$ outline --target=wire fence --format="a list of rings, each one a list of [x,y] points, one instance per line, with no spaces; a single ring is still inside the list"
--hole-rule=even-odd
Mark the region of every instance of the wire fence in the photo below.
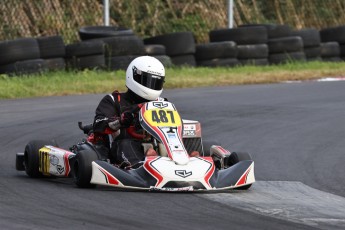
[[[152,0],[148,1],[136,0],[110,0],[110,25],[117,26],[123,26],[131,29],[139,36],[143,38],[172,32],[187,31],[192,31],[198,43],[208,42],[208,31],[219,28],[226,28],[228,24],[228,0]],[[0,6],[0,40],[8,40],[23,37],[33,37],[53,35],[62,35],[66,44],[79,40],[78,31],[79,27],[94,25],[103,25],[103,0],[2,0]],[[341,0],[324,1],[308,0],[234,0],[234,23],[235,27],[242,24],[267,23],[287,24],[296,29],[307,28],[314,28],[318,29],[345,24],[345,1]]]

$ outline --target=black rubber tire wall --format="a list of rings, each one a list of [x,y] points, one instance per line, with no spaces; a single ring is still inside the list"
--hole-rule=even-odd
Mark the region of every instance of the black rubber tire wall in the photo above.
[[[157,36],[144,39],[144,43],[147,45],[148,44],[160,44],[165,46],[166,50],[166,54],[169,56],[175,56],[185,54],[194,54],[195,52],[195,42],[194,35],[190,32],[178,32],[176,33],[171,33]]]
[[[268,39],[279,38],[283,37],[287,37],[291,35],[292,30],[290,26],[286,25],[274,24],[246,24],[244,25],[240,25],[240,27],[249,27],[258,26],[262,26],[266,28],[267,34]]]
[[[104,55],[100,54],[102,55],[94,55],[78,57],[73,57],[65,60],[68,68],[73,68],[81,70],[86,69],[104,69],[106,68],[105,59]]]
[[[63,40],[61,36],[50,36],[48,37],[41,37],[37,38],[37,40],[39,47],[40,53],[40,57],[44,59],[49,58],[60,57],[64,57],[65,55],[65,45]]]
[[[198,61],[197,64],[198,66],[211,67],[231,67],[239,65],[239,62],[237,58],[225,58],[223,59],[216,59],[208,60]]]
[[[328,42],[324,43],[321,43],[321,56],[324,57],[339,57],[340,55],[340,47],[338,42]]]
[[[258,58],[254,59],[238,59],[238,61],[239,61],[241,65],[249,65],[260,66],[264,66],[269,64],[268,58]]]
[[[242,27],[231,29],[225,29],[213,30],[209,32],[210,43],[211,42],[229,41],[233,41],[235,42],[239,45],[254,44],[262,44],[267,43],[268,38],[267,35],[267,31],[265,27],[259,26],[255,26],[251,27]]]
[[[204,44],[200,44],[196,45],[196,48],[195,57],[197,61],[214,59],[217,58],[236,58],[238,53],[238,51],[236,43],[232,41],[224,41],[222,42],[213,42]]]
[[[315,29],[307,28],[308,29],[303,29],[295,31],[292,31],[291,36],[298,36],[302,38],[304,47],[311,47],[320,46],[321,40],[319,31]]]
[[[270,64],[277,64],[286,63],[292,61],[305,61],[306,59],[304,52],[292,52],[290,53],[284,53],[270,54],[269,59]]]
[[[314,58],[321,57],[321,46],[317,46],[313,47],[310,47],[304,48],[304,51],[306,58]]]
[[[240,59],[254,59],[267,58],[269,53],[267,44],[257,44],[255,45],[238,45],[237,48],[238,50],[238,54],[237,58]]]
[[[139,57],[136,55],[128,55],[124,56],[118,56],[106,58],[105,62],[108,70],[126,70],[128,66],[131,62],[132,61],[137,57]]]
[[[144,46],[145,50],[145,54],[148,55],[152,56],[157,55],[166,55],[166,49],[164,45],[154,44],[150,45],[146,45]]]
[[[64,58],[51,58],[49,59],[44,59],[44,64],[47,69],[51,71],[65,70],[66,67],[65,60]]]
[[[272,54],[276,53],[293,52],[298,52],[303,51],[303,41],[301,37],[295,37],[297,36],[293,37],[288,37],[272,39],[268,41],[269,53]]]
[[[172,67],[173,65],[172,61],[170,57],[166,55],[154,55],[153,57],[157,58],[163,65],[165,68]]]
[[[186,54],[188,55],[182,55],[170,57],[173,64],[179,66],[196,66],[196,61],[194,55],[190,54]]]
[[[129,55],[145,55],[145,49],[143,41],[138,37],[136,36],[121,36],[117,37],[112,37],[100,39],[105,43],[105,53],[106,57],[122,56]]]
[[[22,39],[18,39],[9,41],[4,41],[0,42],[0,65],[3,65],[20,61],[31,59],[39,59],[40,55],[38,43],[36,39],[32,38],[20,38]]]
[[[14,63],[0,66],[0,73],[2,73],[7,74],[11,76],[15,75],[19,75],[36,74],[41,73],[47,71],[47,68],[43,59],[33,59],[31,60],[19,61]]]
[[[99,40],[93,41],[95,40],[88,40],[90,41],[85,41],[67,45],[66,48],[66,57],[71,57],[76,56],[80,57],[81,56],[87,56],[100,54],[104,54],[104,50],[105,46],[104,42]]]
[[[108,26],[87,26],[79,29],[79,36],[81,40],[86,40],[100,38],[108,37],[121,36],[130,36],[134,35],[134,32],[130,29],[124,27]]]
[[[345,43],[345,25],[341,25],[343,26],[332,27],[323,29],[320,30],[321,41],[323,42],[336,41],[340,44]]]

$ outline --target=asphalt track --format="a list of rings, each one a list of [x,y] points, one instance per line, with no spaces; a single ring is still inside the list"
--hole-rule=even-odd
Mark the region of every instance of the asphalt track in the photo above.
[[[176,106],[184,118],[202,121],[203,134],[206,138],[219,140],[225,147],[232,151],[247,151],[251,153],[255,163],[256,182],[249,191],[213,194],[160,193],[116,191],[104,188],[91,189],[78,189],[67,179],[32,179],[14,169],[15,153],[22,152],[26,143],[33,139],[56,139],[61,147],[67,147],[79,141],[83,136],[77,127],[77,121],[88,122],[92,120],[95,107],[103,95],[71,96],[0,101],[0,141],[1,145],[0,158],[0,229],[196,229],[344,229],[345,223],[345,140],[345,82],[302,83],[241,86],[195,89],[169,90],[164,93]]]

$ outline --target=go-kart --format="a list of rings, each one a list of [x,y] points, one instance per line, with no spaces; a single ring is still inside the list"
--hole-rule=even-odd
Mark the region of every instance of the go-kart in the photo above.
[[[200,122],[189,120],[182,120],[174,104],[166,101],[154,101],[143,104],[138,112],[139,124],[144,131],[142,145],[144,151],[152,147],[158,155],[148,155],[135,167],[121,167],[109,161],[107,151],[104,151],[104,147],[95,144],[91,126],[84,127],[80,122],[79,126],[89,138],[67,150],[56,147],[54,142],[36,141],[31,141],[26,145],[24,153],[16,153],[16,170],[25,171],[29,177],[72,177],[77,186],[85,188],[98,185],[129,189],[157,191],[204,191],[238,189],[247,189],[255,182],[254,171],[254,163],[249,154],[245,152],[230,152],[222,147],[215,141],[208,141],[202,140]],[[190,156],[191,152],[197,153]]]

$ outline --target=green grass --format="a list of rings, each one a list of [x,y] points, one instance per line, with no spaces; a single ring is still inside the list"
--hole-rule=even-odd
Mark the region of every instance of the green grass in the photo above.
[[[276,66],[247,66],[232,68],[189,68],[185,67],[179,68],[167,68],[166,75],[165,89],[231,85],[273,83],[291,80],[308,80],[317,79],[322,77],[341,76],[345,76],[345,63],[311,62],[306,62],[302,63],[292,63]],[[66,72],[54,72],[38,75],[14,77],[10,77],[6,75],[0,75],[0,99],[8,99],[47,96],[74,95],[112,92],[115,89],[122,91],[126,90],[125,83],[125,71],[116,71],[112,72],[106,71],[96,71],[86,70],[77,72],[72,71]]]

